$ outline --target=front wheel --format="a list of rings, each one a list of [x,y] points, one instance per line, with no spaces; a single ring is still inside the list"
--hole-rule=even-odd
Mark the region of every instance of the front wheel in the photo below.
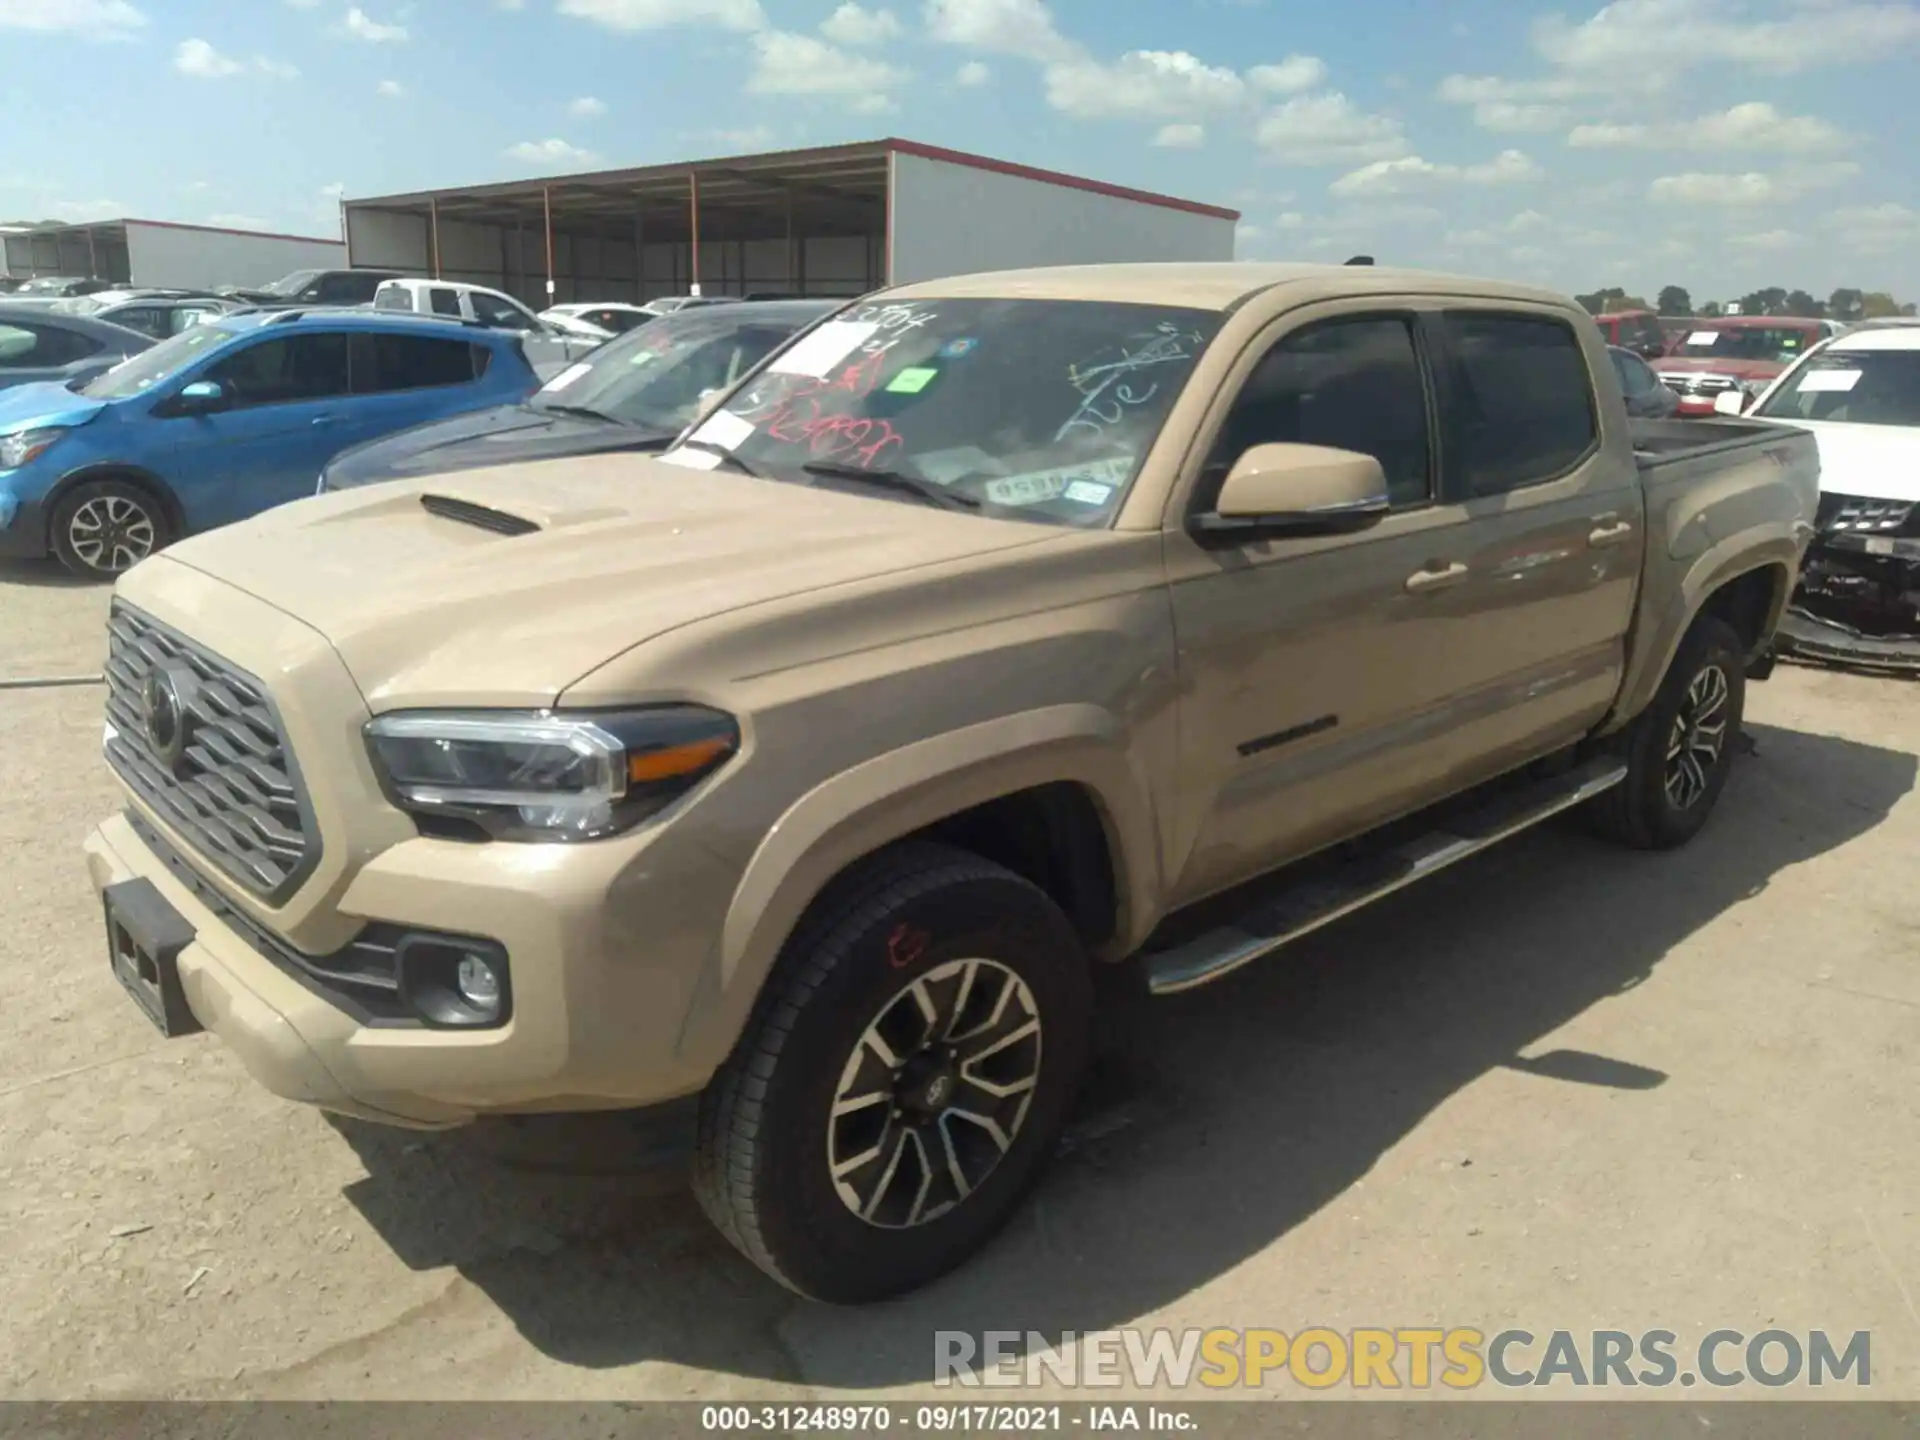
[[[52,551],[69,571],[85,579],[111,580],[168,544],[172,532],[165,510],[148,491],[120,479],[83,482],[62,498],[51,517],[50,538]]]
[[[704,1096],[694,1173],[696,1193],[716,1225],[763,1271],[803,1296],[834,1303],[861,1303],[912,1290],[964,1261],[1004,1223],[1057,1145],[1086,1063],[1092,1004],[1087,962],[1069,921],[1039,889],[996,864],[945,846],[915,844],[881,855],[858,870],[789,945],[736,1052]]]
[[[1591,814],[1596,827],[1608,837],[1640,849],[1672,849],[1689,841],[1705,824],[1727,779],[1743,721],[1746,661],[1738,634],[1716,616],[1701,616],[1685,637],[1655,698],[1621,735],[1622,754],[1629,768],[1625,780],[1592,802]]]

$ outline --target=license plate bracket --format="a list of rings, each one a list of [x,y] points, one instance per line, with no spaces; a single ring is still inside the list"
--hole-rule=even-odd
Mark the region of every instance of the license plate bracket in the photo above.
[[[137,878],[105,887],[102,896],[109,959],[116,979],[162,1034],[170,1038],[198,1033],[204,1028],[188,1006],[178,971],[178,956],[195,937],[193,926],[171,906],[149,879]]]

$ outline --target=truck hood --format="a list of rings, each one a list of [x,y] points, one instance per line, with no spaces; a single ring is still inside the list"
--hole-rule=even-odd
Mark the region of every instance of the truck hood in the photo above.
[[[1814,433],[1820,453],[1820,488],[1825,493],[1873,499],[1920,502],[1920,427],[1794,420],[1784,422]]]
[[[1770,379],[1781,373],[1786,367],[1786,363],[1773,361],[1666,356],[1649,362],[1659,374],[1684,374],[1709,373],[1743,380]]]
[[[673,434],[601,419],[546,410],[526,404],[514,404],[450,417],[360,445],[341,454],[325,470],[329,488],[346,489],[373,483],[517,462],[609,451],[627,451],[665,448]]]
[[[916,502],[688,468],[633,455],[603,455],[462,472],[317,497],[184,541],[149,563],[191,566],[300,620],[330,640],[375,711],[429,705],[545,706],[573,682],[630,648],[685,625],[763,602],[1056,539],[1062,529],[934,509]]]
[[[104,402],[77,394],[58,382],[34,382],[0,390],[0,435],[43,427],[71,427],[86,423],[104,408]]]

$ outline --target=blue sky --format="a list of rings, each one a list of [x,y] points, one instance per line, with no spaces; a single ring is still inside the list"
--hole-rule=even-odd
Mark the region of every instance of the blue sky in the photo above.
[[[1775,283],[1823,294],[1843,283],[1920,299],[1920,5],[1879,0],[1627,0],[1534,11],[1519,0],[1360,0],[1309,5],[1270,0],[364,0],[0,0],[0,218],[134,216],[333,234],[339,197],[894,134],[1240,208],[1242,257],[1338,259],[1362,249],[1387,262],[1462,269],[1582,290],[1613,283],[1647,294],[1672,281],[1705,300]]]

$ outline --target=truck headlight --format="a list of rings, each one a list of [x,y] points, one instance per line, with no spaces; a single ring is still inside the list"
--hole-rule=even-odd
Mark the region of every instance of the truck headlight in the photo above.
[[[59,440],[67,431],[65,427],[46,427],[15,432],[0,438],[0,470],[13,470],[24,466]]]
[[[662,809],[726,763],[739,750],[739,729],[732,717],[701,706],[671,705],[616,712],[401,712],[373,719],[365,728],[374,763],[395,803],[420,819],[436,821],[436,833],[518,841],[584,841],[624,831]]]

